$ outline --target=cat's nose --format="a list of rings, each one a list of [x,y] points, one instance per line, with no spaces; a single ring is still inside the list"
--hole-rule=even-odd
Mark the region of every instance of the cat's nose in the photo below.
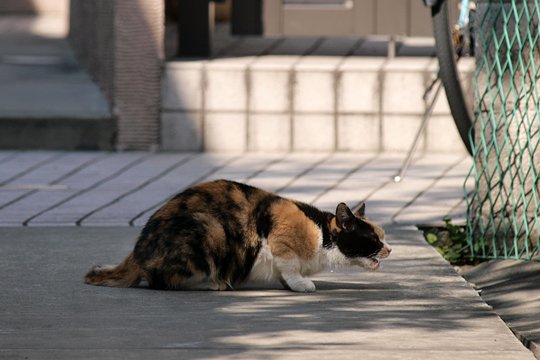
[[[392,250],[392,249],[389,245],[385,243],[383,249],[381,251],[381,257],[388,257],[390,254]]]

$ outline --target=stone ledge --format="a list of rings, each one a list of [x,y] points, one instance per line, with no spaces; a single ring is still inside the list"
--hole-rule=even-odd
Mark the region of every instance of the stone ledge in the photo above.
[[[0,149],[44,149],[67,150],[113,150],[114,148],[116,133],[116,122],[111,118],[11,118],[2,117],[0,120]]]
[[[363,150],[379,151],[384,150],[402,151],[409,148],[427,105],[422,96],[435,77],[437,66],[434,58],[379,58],[312,56],[271,56],[168,62],[165,67],[162,93],[166,115],[162,115],[162,134],[166,134],[167,141],[163,141],[163,149],[201,150],[199,143],[190,141],[191,145],[176,143],[172,133],[179,127],[172,122],[173,114],[197,113],[202,123],[194,136],[202,139],[203,150],[230,150],[233,143],[223,141],[229,129],[224,125],[219,136],[207,137],[219,116],[230,117],[231,112],[246,119],[246,126],[235,126],[235,131],[244,131],[243,135],[230,133],[232,137],[242,141],[233,146],[235,150],[323,151],[336,150],[358,151]],[[452,120],[444,94],[441,93],[434,110],[434,116],[422,138],[420,149],[442,152],[465,152]],[[459,65],[468,88],[471,92],[471,61],[464,61]],[[319,119],[316,131],[310,131],[308,117]],[[352,121],[360,117],[366,128],[365,133]],[[261,122],[266,117],[275,123],[271,126],[264,126]],[[352,134],[368,136],[369,140],[356,140]],[[270,146],[271,139],[279,139],[279,145]],[[300,135],[303,130],[310,134],[308,140]],[[439,140],[443,132],[445,141]],[[208,118],[213,119],[208,126]],[[183,142],[181,135],[177,141]]]

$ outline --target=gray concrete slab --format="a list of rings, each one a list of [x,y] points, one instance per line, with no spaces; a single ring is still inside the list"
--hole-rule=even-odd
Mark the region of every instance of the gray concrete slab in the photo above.
[[[313,203],[320,197],[347,179],[349,175],[375,159],[376,154],[364,153],[366,154],[334,154],[316,167],[308,171],[303,175],[298,177],[283,190],[279,195],[309,203]],[[335,203],[332,211],[335,211]]]
[[[457,181],[464,184],[471,167],[470,157],[464,155],[459,162],[449,166],[444,173],[440,175],[438,180],[432,183],[433,186],[429,186],[424,189],[415,200],[397,212],[394,218],[397,223],[404,224],[417,225],[420,218],[430,224],[442,223],[442,219],[446,216],[450,216],[454,224],[457,223],[465,223],[466,219],[466,206],[463,204],[465,192],[463,188],[455,186]],[[474,188],[473,178],[469,178],[466,187],[468,192],[472,192]]]
[[[398,171],[403,159],[403,154],[292,153],[286,154],[202,154],[128,152],[124,153],[46,152],[0,152],[3,160],[0,164],[0,219],[0,225],[15,226],[24,225],[33,226],[76,225],[89,226],[144,225],[148,217],[167,199],[196,182],[225,178],[248,183],[299,200],[312,203],[325,210],[333,211],[337,203],[344,201],[353,206],[362,200],[367,200],[372,218],[385,223],[415,224],[433,221],[440,222],[445,214],[455,210],[459,213],[465,213],[462,187],[465,168],[470,165],[470,159],[458,156],[420,155],[414,160],[405,180],[398,184],[393,183],[392,177]],[[456,176],[453,172],[458,161],[460,166]]]
[[[296,359],[300,357],[327,359],[410,359],[429,358],[452,359],[533,359],[532,354],[523,346],[469,285],[428,245],[414,228],[388,228],[388,239],[395,249],[379,273],[337,269],[314,278],[319,291],[313,294],[298,294],[279,289],[249,289],[220,292],[156,291],[144,288],[120,289],[86,286],[81,279],[92,264],[119,262],[131,249],[139,229],[130,227],[28,228],[0,228],[1,271],[3,275],[3,290],[0,294],[0,358],[69,359],[116,359],[179,358],[188,359],[235,358]]]
[[[179,154],[168,154],[172,159],[176,159],[176,166],[164,172],[158,177],[153,177],[152,181],[147,181],[140,185],[137,189],[123,193],[123,195],[109,198],[108,202],[87,215],[78,222],[83,225],[128,225],[137,218],[143,217],[145,222],[157,206],[160,206],[170,198],[186,188],[202,181],[205,177],[234,159],[236,155],[187,154],[183,157]],[[125,181],[117,179],[114,183],[119,189],[124,188]],[[153,161],[165,156],[167,154],[159,154]],[[139,169],[139,173],[147,170]]]
[[[373,160],[367,163],[352,173],[343,181],[315,200],[315,205],[320,208],[329,211],[334,211],[336,204],[342,201],[353,204],[357,201],[368,198],[387,184],[399,169],[403,161],[403,154],[391,154],[383,153],[377,155]]]
[[[529,347],[536,357],[540,359],[540,262],[508,260],[493,260],[473,267],[464,269],[462,275],[480,291],[482,297],[507,324],[520,340]]]
[[[76,221],[88,211],[96,210],[96,206],[88,208],[83,201],[73,201],[78,197],[83,197],[90,192],[95,191],[91,199],[104,196],[99,190],[100,186],[114,179],[125,171],[146,158],[149,154],[138,152],[112,153],[91,164],[62,180],[62,184],[67,188],[57,191],[40,191],[32,194],[2,210],[6,214],[19,207],[18,224],[31,225],[75,225]],[[5,222],[0,219],[0,224],[11,225]]]
[[[463,155],[424,154],[424,156],[419,157],[410,167],[405,177],[401,182],[397,183],[392,179],[385,179],[384,183],[367,197],[367,205],[373,210],[371,217],[376,221],[388,223],[399,223],[396,216],[407,210],[427,189],[436,187],[437,181],[443,178],[445,173],[463,159]],[[458,183],[462,184],[465,179],[454,182],[454,189]],[[418,220],[425,219],[419,215]],[[421,221],[411,222],[414,223],[421,223]]]
[[[291,153],[290,155],[277,162],[272,164],[248,180],[251,185],[265,189],[269,191],[279,191],[286,188],[299,176],[311,170],[331,156],[331,154],[319,153]]]
[[[56,152],[44,151],[30,153],[20,152],[14,153],[8,152],[9,155],[3,160],[0,175],[0,185],[4,186],[5,185],[12,182],[48,162],[54,160],[54,158],[61,156],[62,154]]]

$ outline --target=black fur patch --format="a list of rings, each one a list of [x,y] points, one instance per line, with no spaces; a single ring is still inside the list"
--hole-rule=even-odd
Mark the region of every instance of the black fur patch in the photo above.
[[[256,227],[258,236],[266,238],[271,231],[273,224],[272,216],[270,212],[270,208],[273,203],[280,200],[281,198],[277,196],[269,195],[260,201],[255,208],[253,215],[256,221]]]
[[[349,232],[343,231],[338,234],[337,245],[340,251],[346,256],[351,258],[358,257],[372,257],[378,254],[378,252],[382,249],[383,245],[379,238],[370,225],[362,220],[356,218],[356,223],[355,230]]]
[[[295,202],[296,206],[311,220],[316,223],[318,227],[322,229],[323,237],[323,248],[329,248],[333,246],[332,240],[328,225],[330,220],[333,216],[331,213],[322,211],[310,205],[300,202]]]
[[[239,190],[243,192],[246,198],[246,199],[250,199],[252,196],[254,194],[260,191],[260,190],[252,186],[245,184],[231,181],[230,183],[235,185]]]

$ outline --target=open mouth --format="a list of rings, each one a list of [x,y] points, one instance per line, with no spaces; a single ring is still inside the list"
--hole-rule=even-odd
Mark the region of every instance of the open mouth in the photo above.
[[[369,266],[370,269],[373,270],[377,270],[380,266],[380,262],[379,260],[374,258],[370,258],[369,261],[370,261]]]
[[[355,260],[350,263],[353,265],[357,265],[362,267],[368,270],[373,271],[378,270],[381,266],[379,258],[366,257],[362,257]]]

